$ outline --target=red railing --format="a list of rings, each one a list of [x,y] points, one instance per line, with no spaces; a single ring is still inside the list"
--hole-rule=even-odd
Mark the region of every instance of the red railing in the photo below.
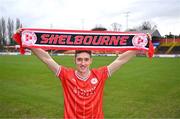
[[[161,38],[160,41],[160,43],[180,43],[180,38]]]

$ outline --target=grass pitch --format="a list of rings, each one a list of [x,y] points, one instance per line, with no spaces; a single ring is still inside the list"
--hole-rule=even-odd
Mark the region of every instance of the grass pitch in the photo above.
[[[141,57],[137,57],[132,60],[126,64],[118,71],[108,80],[106,82],[104,94],[104,112],[105,118],[180,118],[180,58],[153,58],[151,62],[148,58]],[[60,81],[56,77],[49,69],[34,56],[0,56],[0,118],[63,118],[63,95]],[[115,59],[115,57],[94,57],[94,61],[91,67],[97,67],[109,64],[109,63]],[[70,66],[74,67],[73,61],[73,57],[63,56],[53,57],[58,63],[66,66]]]

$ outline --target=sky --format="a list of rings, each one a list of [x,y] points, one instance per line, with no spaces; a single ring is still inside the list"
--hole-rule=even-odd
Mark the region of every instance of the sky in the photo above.
[[[121,31],[125,31],[128,28],[133,28],[141,25],[145,21],[149,21],[152,25],[156,25],[161,35],[163,36],[170,33],[170,32],[175,35],[180,35],[180,0],[0,0],[0,17],[8,18],[9,17],[15,20],[19,18],[24,27],[29,28],[46,28],[63,29],[67,29],[90,30],[97,26],[102,26],[108,29],[108,30],[112,30],[112,24],[116,23],[120,24]]]

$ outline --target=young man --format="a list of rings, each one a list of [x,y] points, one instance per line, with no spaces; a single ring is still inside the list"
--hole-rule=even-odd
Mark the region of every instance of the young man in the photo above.
[[[63,87],[64,95],[64,118],[73,119],[87,119],[91,118],[96,119],[100,119],[104,118],[102,107],[103,101],[103,92],[105,81],[109,76],[110,76],[124,64],[130,60],[130,59],[136,55],[136,51],[128,51],[122,54],[110,64],[108,66],[104,66],[96,69],[90,69],[90,66],[92,62],[91,52],[89,51],[76,51],[75,56],[75,61],[76,67],[75,69],[71,68],[68,68],[62,65],[57,64],[50,56],[48,53],[41,49],[31,49],[34,54],[44,63],[48,66],[48,68],[54,72],[61,81]]]

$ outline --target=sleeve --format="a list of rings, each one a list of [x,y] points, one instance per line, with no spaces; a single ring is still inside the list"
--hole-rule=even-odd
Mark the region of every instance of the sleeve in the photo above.
[[[66,73],[67,75],[68,70],[69,69],[63,66],[59,65],[59,67],[56,73],[56,75],[59,79],[64,80],[65,78]]]
[[[60,64],[56,73],[56,76],[59,77],[61,70],[62,65],[61,67]]]
[[[103,66],[103,67],[98,68],[96,73],[99,78],[103,80],[109,79],[107,78],[110,77],[110,74],[107,66]]]

